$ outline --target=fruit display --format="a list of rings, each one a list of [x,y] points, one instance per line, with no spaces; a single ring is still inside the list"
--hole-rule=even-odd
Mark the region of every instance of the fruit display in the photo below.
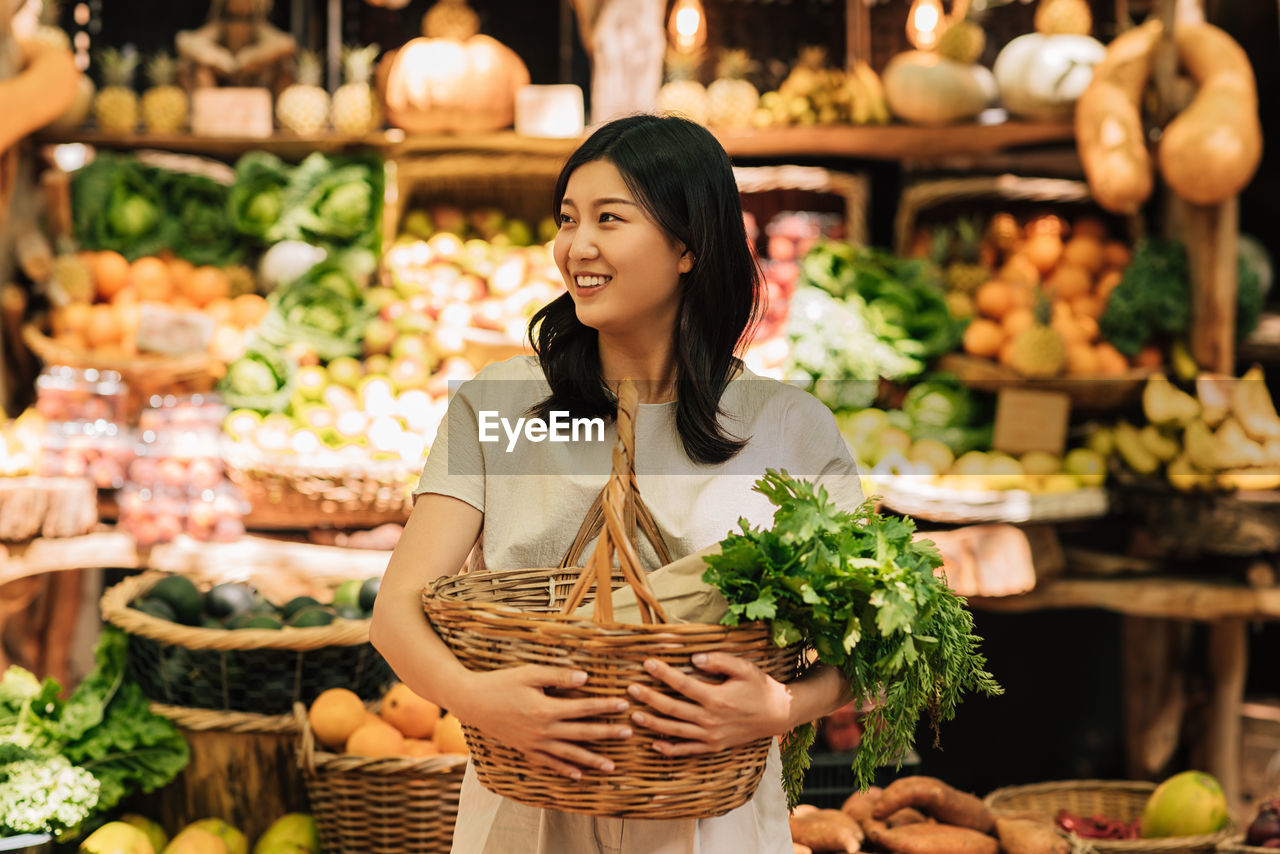
[[[380,583],[380,577],[347,580],[336,587],[329,602],[322,603],[310,595],[298,596],[279,604],[269,601],[250,584],[237,582],[218,583],[202,592],[188,577],[172,574],[153,585],[147,592],[130,603],[131,607],[150,616],[194,627],[231,630],[250,629],[312,628],[330,625],[336,619],[364,620],[369,618]]]
[[[777,126],[852,124],[856,125],[887,124],[891,118],[882,80],[865,61],[858,60],[850,71],[829,67],[825,48],[810,47],[802,50],[796,64],[776,90],[764,92],[752,117],[752,125],[760,128]]]
[[[132,430],[116,423],[103,421],[75,421],[71,422],[49,422],[44,433],[37,471],[40,476],[61,477],[89,477],[99,489],[117,489],[124,485],[128,468],[134,457],[134,435]]]
[[[120,374],[114,371],[56,365],[47,365],[37,378],[35,411],[49,421],[107,421],[121,423],[125,420],[125,387]]]
[[[421,757],[439,755],[464,755],[469,753],[460,721],[430,701],[419,696],[402,683],[395,683],[382,697],[376,713],[369,710],[359,696],[345,688],[332,688],[318,695],[308,710],[307,719],[317,741],[330,750],[351,755],[370,757]]]
[[[44,418],[33,407],[14,418],[10,418],[0,411],[0,477],[18,477],[33,474],[41,462],[46,427]]]
[[[186,824],[171,837],[159,823],[138,814],[129,813],[120,816],[118,820],[104,824],[82,839],[77,850],[82,854],[251,854],[320,854],[322,849],[319,832],[313,816],[301,813],[288,813],[276,819],[252,845],[245,833],[225,820],[214,817],[203,818]]]
[[[665,60],[665,81],[657,95],[655,106],[660,113],[679,115],[700,124],[706,124],[709,116],[709,102],[706,88],[696,79],[701,56],[668,48]]]
[[[304,50],[298,54],[296,74],[297,81],[280,92],[276,102],[276,115],[279,126],[301,136],[313,135],[328,127],[331,106],[329,93],[321,86],[322,68],[320,57],[314,52]]]
[[[143,94],[141,102],[142,121],[148,132],[160,134],[180,132],[186,128],[189,110],[189,102],[186,92],[175,84],[177,73],[177,62],[171,54],[162,51],[146,62],[145,71],[150,87]]]
[[[1136,350],[1126,357],[1104,334],[1101,320],[1108,311],[1112,295],[1124,279],[1133,254],[1123,242],[1113,238],[1101,220],[1083,215],[1070,224],[1056,215],[1037,215],[1022,222],[1006,211],[992,215],[984,226],[972,219],[960,219],[952,229],[919,230],[916,235],[913,255],[930,257],[943,269],[952,313],[969,321],[960,344],[966,355],[997,362],[1022,377],[1041,379],[1057,377],[1115,377],[1127,373],[1133,366],[1158,367],[1164,359],[1160,349],[1153,347]]]
[[[1142,392],[1143,425],[1121,420],[1112,425],[1095,427],[1088,440],[1090,446],[1111,458],[1128,477],[1142,479],[1162,478],[1180,491],[1269,490],[1280,488],[1280,422],[1260,367],[1254,366],[1240,378],[1201,373],[1194,382],[1195,394],[1181,390],[1162,374],[1152,374]]]
[[[1256,816],[1247,828],[1245,840],[1246,844],[1267,848],[1280,849],[1280,798],[1274,797],[1263,801],[1260,805]]]
[[[131,133],[137,128],[139,116],[139,99],[133,88],[135,75],[139,62],[138,53],[130,47],[120,51],[114,48],[102,48],[97,57],[102,75],[102,86],[95,95],[92,105],[93,113],[99,129],[106,133]]]
[[[992,72],[975,61],[986,41],[982,31],[974,22],[961,20],[950,24],[941,37],[938,51],[913,50],[900,53],[892,58],[882,73],[884,97],[892,116],[913,124],[938,126],[973,120],[997,98],[997,86]]]
[[[993,66],[1002,104],[1013,115],[1032,119],[1064,121],[1072,119],[1075,103],[1092,80],[1092,69],[1105,55],[1107,49],[1090,35],[1093,25],[1090,5],[1082,0],[1040,0],[1035,18],[1035,32],[1016,37],[1002,48]]]
[[[344,84],[334,92],[330,110],[330,121],[334,129],[341,133],[359,136],[366,135],[381,125],[381,106],[370,84],[373,68],[380,49],[378,44],[360,47],[345,47],[343,51]]]

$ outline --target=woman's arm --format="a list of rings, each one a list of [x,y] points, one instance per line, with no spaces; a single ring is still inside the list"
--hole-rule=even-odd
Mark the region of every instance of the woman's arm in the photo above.
[[[579,743],[629,737],[631,731],[614,725],[581,723],[578,719],[625,711],[629,704],[616,699],[570,699],[548,696],[544,689],[581,687],[588,675],[568,668],[529,665],[488,672],[473,672],[463,666],[434,631],[423,612],[420,593],[436,579],[457,572],[479,535],[484,514],[459,499],[427,492],[418,499],[387,567],[374,608],[369,638],[403,682],[415,692],[452,711],[458,718],[487,732],[518,749],[535,762],[572,778],[580,777],[583,766],[612,771],[611,763]]]

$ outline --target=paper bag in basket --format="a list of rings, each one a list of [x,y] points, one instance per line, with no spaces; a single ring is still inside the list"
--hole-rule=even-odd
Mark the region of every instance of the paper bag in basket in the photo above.
[[[702,576],[708,567],[703,557],[721,552],[717,544],[664,565],[647,575],[647,580],[670,623],[718,624],[727,610],[727,603],[722,594],[702,581]],[[615,623],[636,624],[641,622],[635,594],[629,585],[614,591],[612,601]],[[574,615],[586,620],[592,619],[593,604],[588,603],[577,609]]]

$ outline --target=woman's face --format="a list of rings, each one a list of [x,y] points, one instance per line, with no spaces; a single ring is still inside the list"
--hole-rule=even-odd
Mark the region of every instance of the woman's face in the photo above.
[[[641,331],[654,336],[671,336],[675,328],[680,298],[680,274],[690,271],[694,257],[657,225],[637,203],[616,167],[610,161],[598,160],[581,165],[570,175],[560,212],[560,228],[554,243],[553,254],[576,308],[580,322],[600,332],[631,335]]]

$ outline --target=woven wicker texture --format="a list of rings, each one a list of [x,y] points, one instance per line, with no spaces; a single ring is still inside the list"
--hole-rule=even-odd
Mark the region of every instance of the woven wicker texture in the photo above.
[[[473,573],[444,577],[423,593],[424,608],[438,634],[468,669],[489,670],[534,663],[587,671],[587,685],[564,696],[625,698],[628,684],[641,683],[673,696],[679,695],[644,671],[643,661],[653,657],[697,678],[708,679],[689,664],[694,653],[719,651],[749,659],[778,680],[789,680],[796,672],[798,649],[774,647],[763,624],[732,627],[696,624],[662,624],[665,617],[648,586],[633,544],[640,504],[635,482],[633,421],[638,399],[634,386],[625,382],[619,393],[618,434],[610,477],[601,502],[603,529],[595,552],[582,570],[571,565],[577,557],[572,547],[561,568]],[[529,762],[522,754],[471,727],[464,727],[478,778],[490,790],[525,804],[587,814],[652,819],[700,818],[720,815],[746,802],[758,787],[771,742],[769,738],[713,754],[693,757],[666,757],[651,750],[652,734],[638,729],[631,739],[594,743],[593,750],[614,762],[613,773],[585,769],[581,780],[575,782]],[[610,596],[591,593],[612,590],[629,583],[640,601],[643,626],[614,623]],[[594,605],[594,622],[572,616],[575,609],[588,601]],[[591,720],[633,726],[626,712]],[[612,566],[615,549],[619,566]]]
[[[190,627],[150,616],[128,606],[166,575],[155,571],[129,578],[105,592],[100,602],[104,619],[130,634],[128,669],[152,701],[189,708],[248,711],[264,714],[287,714],[295,702],[307,703],[330,687],[348,687],[364,698],[378,697],[394,677],[385,661],[368,642],[368,621],[337,620],[329,626],[312,628],[254,629],[223,630]]]
[[[1218,844],[1215,850],[1218,854],[1269,854],[1277,849],[1245,844],[1245,835],[1241,834],[1232,837]]]
[[[1155,783],[1136,781],[1075,780],[1008,787],[991,792],[984,801],[996,815],[1029,812],[1046,821],[1053,821],[1059,810],[1066,810],[1076,815],[1087,816],[1099,815],[1127,822],[1140,818],[1147,801],[1156,787]],[[1229,827],[1221,832],[1195,836],[1123,840],[1089,839],[1088,844],[1100,854],[1123,852],[1135,854],[1192,854],[1213,851],[1216,845],[1232,836],[1233,830]]]
[[[1108,504],[1106,490],[1097,487],[1083,488],[1065,493],[1033,493],[1023,490],[972,492],[940,488],[912,474],[896,477],[874,477],[874,492],[882,496],[884,505],[899,513],[922,519],[953,524],[970,524],[986,522],[1020,523],[1065,521],[1106,516]]]
[[[329,753],[316,743],[303,704],[294,705],[294,724],[300,733],[298,759],[326,852],[361,854],[446,854],[450,850],[462,779],[467,760],[466,756],[446,755],[417,758],[371,758]]]
[[[813,166],[780,165],[769,166],[735,167],[733,171],[739,191],[744,194],[762,193],[772,191],[796,190],[842,196],[845,203],[846,240],[856,245],[866,245],[868,241],[866,217],[869,204],[869,183],[865,175],[836,172]]]
[[[29,324],[22,329],[23,342],[44,364],[117,371],[126,383],[125,413],[129,422],[135,424],[151,396],[157,394],[184,394],[210,391],[225,371],[225,367],[208,353],[200,353],[179,357],[154,354],[141,354],[131,357],[104,357],[94,353],[69,348],[44,334],[37,325]]]

